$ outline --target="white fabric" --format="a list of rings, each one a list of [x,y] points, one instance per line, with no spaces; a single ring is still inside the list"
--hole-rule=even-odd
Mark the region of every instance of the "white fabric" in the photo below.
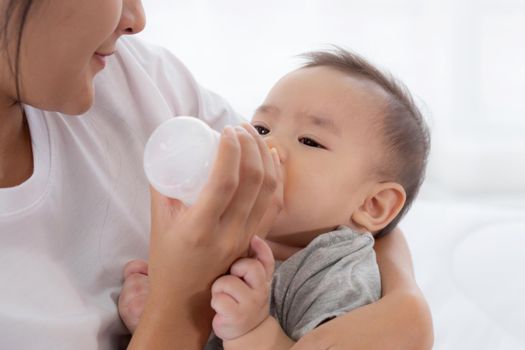
[[[106,68],[95,80],[96,96],[94,107],[83,116],[67,116],[26,107],[34,151],[34,175],[20,186],[0,190],[0,349],[116,349],[121,347],[125,330],[118,317],[116,303],[122,280],[122,266],[132,258],[146,258],[149,233],[149,201],[148,186],[142,167],[142,154],[147,137],[160,122],[175,115],[192,115],[201,118],[218,131],[228,124],[238,124],[241,120],[222,99],[198,86],[186,68],[174,57],[163,49],[148,46],[132,38],[123,38],[118,45],[118,52],[110,59]]]
[[[435,350],[525,350],[525,339],[523,328],[525,321],[525,281],[522,270],[525,265],[525,201],[521,198],[474,198],[470,200],[444,197],[418,201],[401,224],[412,251],[417,279],[429,303],[433,316],[435,335]]]

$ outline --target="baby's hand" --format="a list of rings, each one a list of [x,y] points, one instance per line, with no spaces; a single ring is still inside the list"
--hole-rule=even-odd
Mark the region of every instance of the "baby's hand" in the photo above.
[[[269,315],[269,297],[274,267],[274,260],[271,249],[261,238],[254,237],[251,242],[251,250],[255,256],[251,258],[243,258],[236,261],[230,269],[230,275],[226,275],[219,278],[213,283],[211,305],[216,314],[213,320],[213,329],[215,334],[224,341],[236,339],[246,334],[261,324]]]
[[[121,318],[130,332],[133,333],[137,327],[146,302],[149,291],[148,265],[145,261],[139,260],[134,260],[127,263],[124,268],[124,282],[118,302],[118,310]]]

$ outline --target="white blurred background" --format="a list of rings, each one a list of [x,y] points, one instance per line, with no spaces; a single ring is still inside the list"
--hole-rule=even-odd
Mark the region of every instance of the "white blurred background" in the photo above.
[[[359,53],[402,80],[414,94],[432,129],[432,150],[426,182],[418,200],[402,225],[411,246],[418,281],[429,301],[433,313],[436,336],[435,349],[490,350],[525,349],[525,280],[521,271],[525,262],[525,0],[280,0],[252,1],[230,0],[143,0],[149,24],[141,36],[146,40],[168,48],[184,61],[202,85],[226,97],[233,106],[248,118],[277,79],[300,64],[297,54],[335,44]]]

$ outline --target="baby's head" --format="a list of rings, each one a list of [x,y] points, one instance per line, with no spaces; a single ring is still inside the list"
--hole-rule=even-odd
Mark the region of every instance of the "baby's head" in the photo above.
[[[276,83],[254,115],[251,122],[271,148],[275,147],[279,153],[284,177],[284,207],[268,236],[271,240],[296,246],[305,246],[318,234],[332,230],[341,224],[382,236],[395,227],[414,199],[423,180],[429,147],[429,138],[426,125],[409,92],[390,76],[383,73],[362,58],[338,48],[334,52],[314,52],[305,55],[307,62],[303,67],[288,74]]]

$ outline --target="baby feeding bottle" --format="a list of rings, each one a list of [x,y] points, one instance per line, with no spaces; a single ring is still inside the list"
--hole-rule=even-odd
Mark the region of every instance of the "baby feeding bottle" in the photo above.
[[[199,119],[192,117],[182,116],[170,119],[164,122],[155,129],[146,144],[144,154],[144,167],[146,175],[150,183],[157,191],[166,196],[180,200],[187,205],[193,205],[209,176],[217,151],[221,135]]]

